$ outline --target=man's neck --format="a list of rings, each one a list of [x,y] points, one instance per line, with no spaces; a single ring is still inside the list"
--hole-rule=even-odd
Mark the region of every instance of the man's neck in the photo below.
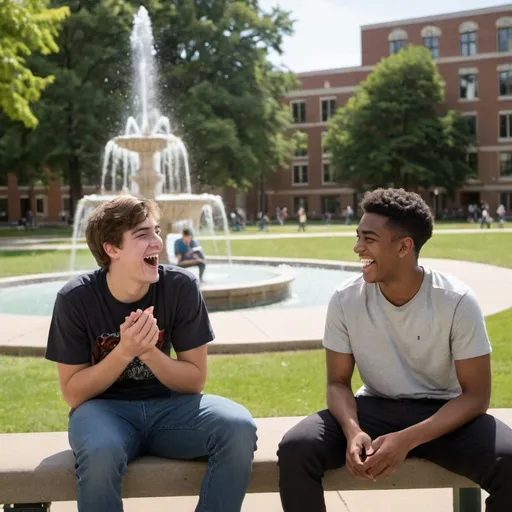
[[[423,282],[424,276],[424,269],[417,265],[407,270],[400,270],[398,279],[384,283],[379,283],[380,290],[389,302],[396,306],[402,306],[414,298],[419,291]]]
[[[119,301],[125,303],[133,303],[143,298],[149,290],[149,284],[144,284],[132,282],[124,276],[119,276],[113,269],[109,269],[106,275],[107,285],[112,296]]]

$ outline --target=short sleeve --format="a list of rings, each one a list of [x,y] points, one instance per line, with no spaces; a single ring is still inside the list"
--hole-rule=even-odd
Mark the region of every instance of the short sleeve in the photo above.
[[[177,239],[174,244],[174,251],[176,258],[180,253],[180,244],[181,240],[179,239]]]
[[[456,308],[453,321],[450,340],[452,353],[454,360],[460,360],[467,359],[489,354],[492,351],[486,328],[485,321],[483,314],[476,298],[473,293],[467,292],[459,302]]]
[[[50,325],[47,347],[45,355],[46,359],[60,363],[73,365],[86,364],[91,362],[91,347],[83,319],[76,308],[68,297],[59,293],[57,296]]]
[[[202,296],[197,279],[187,279],[186,283],[182,286],[178,297],[177,310],[171,332],[171,342],[176,352],[181,352],[193,349],[203,345],[213,340],[214,336],[206,305]]]
[[[330,300],[328,305],[326,319],[323,343],[324,347],[333,351],[341,353],[352,354],[352,350],[348,331],[346,325],[344,313],[339,298],[339,292],[335,291]]]

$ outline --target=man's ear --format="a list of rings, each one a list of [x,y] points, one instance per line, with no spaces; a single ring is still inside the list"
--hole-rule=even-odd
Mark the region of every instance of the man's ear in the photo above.
[[[103,243],[103,248],[105,252],[110,258],[112,260],[119,259],[119,248],[117,248],[114,244],[108,243]]]
[[[403,237],[400,242],[399,257],[403,258],[413,251],[414,251],[414,242],[411,237]]]

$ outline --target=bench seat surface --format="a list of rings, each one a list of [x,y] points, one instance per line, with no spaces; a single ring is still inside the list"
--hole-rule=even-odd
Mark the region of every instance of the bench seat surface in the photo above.
[[[76,500],[76,481],[74,471],[75,459],[69,447],[66,431],[50,433],[0,434],[0,503],[26,503]],[[129,469],[124,481],[123,497],[133,497],[193,496],[198,494],[206,466],[206,462],[168,460],[155,457],[141,457],[129,465]],[[408,459],[401,468],[387,479],[376,483],[354,480],[345,468],[328,472],[324,479],[325,490],[406,489],[475,487],[474,483],[426,461],[418,459]],[[274,492],[278,490],[277,446],[285,433],[302,418],[296,417],[257,419],[258,431],[258,448],[255,454],[254,466],[248,493]],[[512,409],[496,409],[491,412],[503,421],[512,426]]]

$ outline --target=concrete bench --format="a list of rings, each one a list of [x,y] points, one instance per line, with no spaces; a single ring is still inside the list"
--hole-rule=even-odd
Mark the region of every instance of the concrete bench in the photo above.
[[[13,509],[18,511],[49,510],[50,502],[65,501],[76,501],[76,481],[74,471],[74,457],[69,447],[66,432],[52,433],[0,434],[0,504],[17,504]],[[418,459],[408,459],[401,469],[384,481],[372,482],[354,480],[346,469],[330,471],[324,476],[324,489],[333,491],[385,489],[417,489],[454,488],[454,512],[477,512],[481,510],[480,490],[472,481],[454,474],[426,461]],[[205,468],[205,462],[167,460],[154,457],[143,457],[130,464],[123,486],[123,498],[138,498],[198,495]],[[277,446],[284,434],[301,419],[298,417],[257,419],[259,441],[248,493],[266,493],[278,491]],[[492,411],[497,416],[512,426],[512,409]]]

